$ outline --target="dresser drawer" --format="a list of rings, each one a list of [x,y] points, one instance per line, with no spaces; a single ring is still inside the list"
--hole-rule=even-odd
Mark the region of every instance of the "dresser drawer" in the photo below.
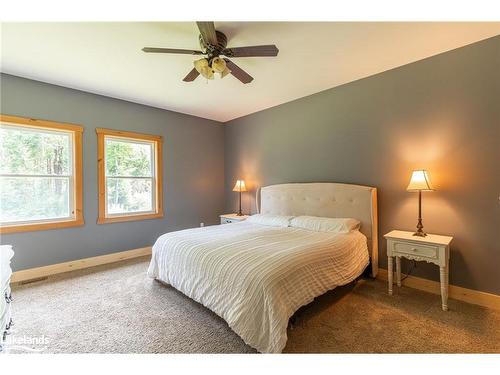
[[[438,251],[438,247],[434,246],[425,245],[403,242],[394,242],[393,252],[397,254],[397,253],[405,255],[411,255],[415,256],[428,258],[433,259],[438,259],[439,254]]]

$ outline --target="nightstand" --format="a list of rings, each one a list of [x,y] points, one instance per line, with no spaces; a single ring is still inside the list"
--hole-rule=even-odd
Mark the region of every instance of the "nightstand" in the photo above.
[[[448,308],[447,303],[448,297],[450,244],[453,237],[429,234],[425,237],[413,236],[413,232],[400,231],[395,230],[384,235],[387,241],[388,269],[388,290],[390,295],[392,295],[393,289],[393,259],[396,258],[396,278],[397,286],[401,286],[401,257],[418,261],[424,261],[438,265],[440,269],[440,281],[441,287],[442,309],[447,312]]]
[[[239,216],[236,214],[222,214],[224,215],[220,215],[220,223],[223,224],[233,223],[240,222],[246,220],[249,216],[250,215],[245,215]]]

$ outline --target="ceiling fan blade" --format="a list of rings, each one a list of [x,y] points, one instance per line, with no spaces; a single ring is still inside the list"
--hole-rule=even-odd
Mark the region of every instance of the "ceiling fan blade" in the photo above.
[[[151,53],[165,53],[182,54],[199,55],[203,55],[203,51],[191,50],[183,49],[163,48],[145,47],[141,50],[144,52]]]
[[[245,84],[249,83],[254,79],[250,75],[243,70],[231,61],[229,59],[225,58],[226,65],[231,72],[232,75],[234,76],[243,83]]]
[[[215,47],[218,43],[217,37],[216,35],[214,22],[210,21],[208,22],[196,22],[204,41],[210,44]]]
[[[200,74],[194,67],[183,79],[184,82],[191,82],[195,80]]]
[[[223,50],[222,54],[229,57],[273,57],[278,55],[279,49],[274,45],[262,45],[260,46],[252,46],[242,47],[228,48]]]

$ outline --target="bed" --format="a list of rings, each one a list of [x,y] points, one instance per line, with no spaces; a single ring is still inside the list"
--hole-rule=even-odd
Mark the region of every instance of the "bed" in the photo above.
[[[360,229],[342,233],[319,232],[293,227],[265,225],[245,221],[238,223],[191,229],[168,233],[160,236],[153,247],[152,259],[148,271],[149,276],[170,285],[219,315],[247,344],[264,353],[280,353],[286,345],[288,321],[298,308],[309,303],[315,298],[336,287],[350,283],[360,276],[369,265],[372,276],[376,276],[378,268],[376,188],[371,187],[333,183],[298,183],[266,186],[262,188],[258,199],[260,214],[298,216],[305,215],[335,218],[356,218],[361,224]]]

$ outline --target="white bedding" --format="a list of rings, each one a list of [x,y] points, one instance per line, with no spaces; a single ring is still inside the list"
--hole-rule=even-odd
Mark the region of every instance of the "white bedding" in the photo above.
[[[151,262],[148,271],[149,276],[171,285],[186,295],[207,307],[223,318],[236,333],[249,345],[264,353],[280,353],[284,347],[287,339],[287,328],[289,319],[299,307],[309,303],[316,297],[338,286],[347,284],[360,275],[369,263],[366,237],[358,231],[343,234],[327,232],[317,232],[288,227],[276,227],[243,222],[173,232],[162,235],[155,243]]]

